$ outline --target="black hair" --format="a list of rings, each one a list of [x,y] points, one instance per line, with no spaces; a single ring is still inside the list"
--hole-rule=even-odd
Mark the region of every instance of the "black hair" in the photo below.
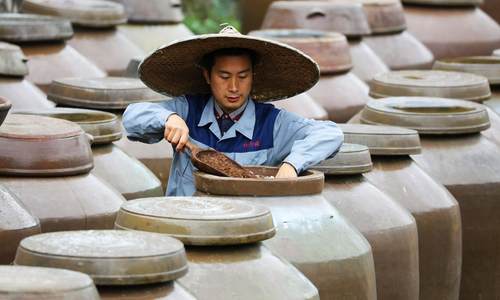
[[[210,72],[215,63],[216,58],[222,56],[247,56],[250,58],[253,68],[257,62],[257,54],[252,50],[244,48],[222,48],[209,53],[204,55],[202,59],[200,60],[199,65]]]

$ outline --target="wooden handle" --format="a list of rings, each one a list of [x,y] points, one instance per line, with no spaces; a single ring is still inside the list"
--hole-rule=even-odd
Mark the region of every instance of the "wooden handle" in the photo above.
[[[199,147],[194,144],[190,141],[188,140],[185,145],[186,148],[190,151],[191,151],[191,153],[195,152],[199,150]]]

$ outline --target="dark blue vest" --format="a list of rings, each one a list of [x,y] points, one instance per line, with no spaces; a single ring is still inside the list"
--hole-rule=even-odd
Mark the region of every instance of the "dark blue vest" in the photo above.
[[[202,127],[198,127],[203,111],[211,95],[185,95],[189,105],[188,116],[186,122],[189,129],[191,138],[212,148],[220,152],[235,153],[249,152],[268,149],[273,147],[273,136],[275,120],[279,112],[273,105],[255,102],[255,111],[256,119],[253,136],[251,140],[240,133],[236,130],[236,137],[221,141],[209,130],[210,123]]]

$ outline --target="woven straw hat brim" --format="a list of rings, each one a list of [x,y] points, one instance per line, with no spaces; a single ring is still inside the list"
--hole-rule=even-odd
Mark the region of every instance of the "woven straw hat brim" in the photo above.
[[[165,95],[172,97],[188,94],[207,94],[211,93],[209,86],[203,78],[202,71],[198,64],[205,54],[224,48],[243,48],[253,50],[258,56],[257,63],[254,67],[253,88],[251,94],[252,99],[263,102],[284,99],[301,93],[311,88],[319,79],[319,69],[317,64],[308,56],[295,48],[276,42],[260,38],[230,34],[206,34],[182,40],[160,48],[151,54],[139,66],[139,77],[150,88]]]

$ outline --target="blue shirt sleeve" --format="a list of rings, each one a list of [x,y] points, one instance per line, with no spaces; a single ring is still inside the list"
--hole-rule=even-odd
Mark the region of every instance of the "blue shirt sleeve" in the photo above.
[[[274,145],[273,150],[276,163],[282,162],[286,162],[294,166],[298,173],[303,171],[312,166],[313,166],[337,153],[343,143],[344,137],[342,132],[334,122],[328,121],[320,121],[303,118],[293,113],[281,110],[277,117],[274,129]]]
[[[166,121],[171,114],[178,114],[181,118],[186,119],[188,114],[188,108],[189,108],[187,100],[184,96],[180,96],[165,101],[153,103],[135,103],[128,106],[123,115],[123,125],[127,133],[127,137],[131,140],[152,144],[161,141],[164,137],[164,130]]]

